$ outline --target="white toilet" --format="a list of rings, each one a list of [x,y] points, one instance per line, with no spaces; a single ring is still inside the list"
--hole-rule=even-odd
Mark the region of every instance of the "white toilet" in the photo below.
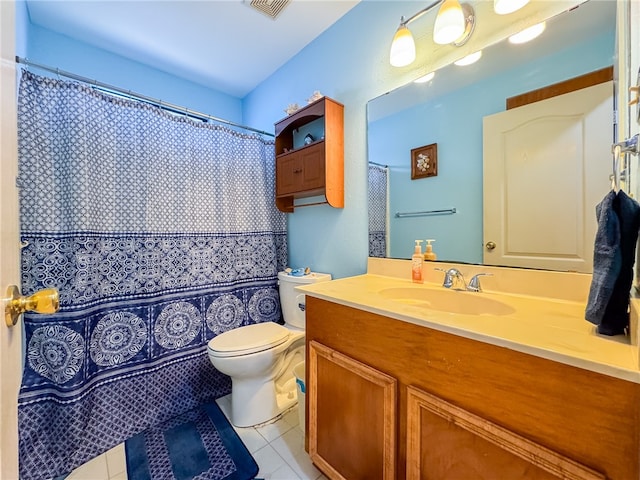
[[[268,322],[244,326],[222,333],[208,342],[208,356],[214,367],[223,373],[230,376],[232,381],[232,402],[231,421],[236,427],[247,427],[266,422],[293,405],[297,400],[297,393],[293,367],[304,359],[305,333],[304,295],[294,291],[295,286],[331,280],[331,274],[313,273],[302,276],[292,276],[284,272],[278,272],[280,300],[285,326],[272,322]]]

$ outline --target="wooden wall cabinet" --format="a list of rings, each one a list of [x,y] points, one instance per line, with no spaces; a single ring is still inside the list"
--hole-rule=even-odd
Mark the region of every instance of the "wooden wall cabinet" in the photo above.
[[[331,479],[391,478],[417,480],[485,479],[571,480],[627,480],[640,478],[640,384],[616,378],[542,358],[334,303],[306,295],[307,380],[307,445],[313,462]],[[395,427],[395,439],[380,429],[382,424]],[[395,390],[396,406],[392,409],[392,396],[385,397],[385,389]],[[395,464],[395,476],[381,467]]]
[[[337,208],[344,208],[344,109],[343,105],[327,97],[323,97],[304,107],[275,124],[276,182],[276,205],[283,212],[293,212],[295,207],[294,203],[295,199],[319,196],[324,196],[328,204]],[[310,144],[305,143],[304,138],[308,132],[314,137]]]

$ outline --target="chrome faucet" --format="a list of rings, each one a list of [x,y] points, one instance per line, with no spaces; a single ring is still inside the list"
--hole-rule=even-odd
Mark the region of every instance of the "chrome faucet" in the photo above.
[[[478,277],[485,276],[492,276],[492,274],[488,273],[479,273],[472,277],[467,287],[468,292],[469,291],[476,292],[480,292],[482,291],[480,283],[480,278]]]
[[[467,285],[461,272],[455,268],[451,268],[447,270],[436,268],[434,269],[445,273],[443,284],[443,287],[474,292],[481,292],[480,279],[481,276],[490,276],[493,274],[483,273],[476,274],[472,277],[468,285]]]
[[[465,282],[464,278],[462,274],[459,270],[455,268],[451,268],[447,270],[436,268],[434,269],[445,273],[445,275],[443,283],[443,287],[447,288],[460,289],[466,290],[467,286]]]

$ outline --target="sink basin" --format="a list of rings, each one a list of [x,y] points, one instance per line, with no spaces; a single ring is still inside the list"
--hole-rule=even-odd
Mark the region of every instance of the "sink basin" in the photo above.
[[[508,315],[515,312],[514,308],[497,300],[485,297],[482,293],[478,293],[454,290],[426,288],[422,287],[400,287],[384,289],[379,292],[382,297],[405,304],[422,307],[428,309],[457,314],[474,315]]]

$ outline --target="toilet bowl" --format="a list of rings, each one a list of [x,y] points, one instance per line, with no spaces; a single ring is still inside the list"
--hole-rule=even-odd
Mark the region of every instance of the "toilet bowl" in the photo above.
[[[293,369],[295,365],[304,360],[305,335],[304,296],[294,290],[295,286],[331,280],[331,274],[313,273],[298,277],[289,275],[285,272],[279,272],[278,279],[280,300],[285,326],[270,322],[247,325],[225,332],[213,338],[208,344],[208,355],[213,366],[221,372],[231,377],[232,382],[231,405],[231,420],[234,425],[240,427],[248,427],[269,421],[297,402],[297,391]]]

